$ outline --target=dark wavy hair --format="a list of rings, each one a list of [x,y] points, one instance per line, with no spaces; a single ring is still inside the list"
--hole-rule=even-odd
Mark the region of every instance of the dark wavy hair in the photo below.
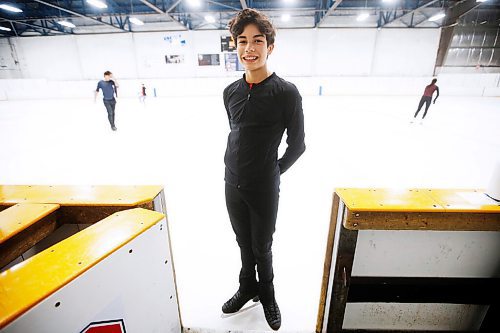
[[[276,30],[267,16],[254,9],[247,8],[238,12],[236,16],[229,21],[228,26],[230,32],[235,42],[236,42],[237,38],[243,31],[247,25],[251,24],[255,24],[260,32],[266,36],[267,46],[274,44],[276,32]]]

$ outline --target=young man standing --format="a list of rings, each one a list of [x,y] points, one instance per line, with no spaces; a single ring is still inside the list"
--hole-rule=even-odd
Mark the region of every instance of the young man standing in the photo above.
[[[271,250],[278,209],[280,177],[301,155],[305,151],[303,115],[301,97],[295,86],[279,77],[267,68],[267,59],[274,49],[275,30],[268,18],[256,10],[244,8],[229,23],[230,32],[237,45],[238,58],[245,68],[243,78],[226,87],[223,94],[224,103],[229,121],[230,129],[225,156],[225,186],[226,204],[232,226],[240,249],[242,265],[239,276],[239,289],[222,307],[223,313],[233,313],[238,311],[250,300],[257,301],[260,297],[266,320],[272,329],[277,330],[281,325],[281,314],[274,295],[272,256]],[[278,150],[285,128],[287,132],[287,149],[282,157],[278,160]],[[258,279],[257,283],[255,267],[257,267]]]
[[[437,94],[433,102],[434,105],[436,101],[439,96],[439,89],[437,85],[434,84],[438,81],[434,78],[430,84],[425,87],[424,93],[419,103],[418,108],[414,116],[414,120],[416,118],[422,107],[424,103],[426,104],[425,111],[423,115],[422,120],[424,119],[430,106],[432,99],[433,93],[436,91]]]
[[[97,85],[97,87],[94,96],[95,101],[100,88],[103,93],[103,102],[106,108],[108,115],[108,119],[112,130],[115,131],[118,129],[115,126],[115,107],[116,103],[115,96],[117,97],[117,92],[118,84],[114,78],[112,73],[109,71],[104,72],[104,80],[100,80]]]

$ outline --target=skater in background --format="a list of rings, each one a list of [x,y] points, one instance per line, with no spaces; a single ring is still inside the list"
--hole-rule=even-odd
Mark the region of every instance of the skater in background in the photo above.
[[[108,115],[108,119],[112,130],[116,131],[117,129],[115,125],[115,108],[116,104],[115,95],[117,98],[117,89],[119,86],[116,80],[113,75],[110,71],[104,72],[104,80],[99,80],[94,96],[94,100],[95,102],[100,88],[103,94],[103,102],[107,111]]]
[[[229,22],[229,30],[237,45],[237,54],[246,71],[243,77],[226,87],[223,93],[223,99],[229,121],[230,129],[225,156],[225,188],[226,204],[231,224],[240,250],[241,260],[241,268],[239,276],[239,289],[222,307],[223,313],[236,313],[250,300],[261,301],[266,321],[274,331],[281,327],[281,315],[275,296],[273,280],[272,245],[278,211],[280,175],[287,171],[305,151],[304,136],[304,123],[301,97],[296,87],[267,69],[267,59],[274,49],[275,30],[268,18],[256,10],[244,8]],[[285,130],[287,131],[287,148],[283,156],[278,160],[278,148]],[[256,277],[257,266],[258,282]]]
[[[439,89],[437,85],[434,84],[438,81],[434,78],[430,84],[425,87],[424,93],[419,103],[418,108],[414,116],[415,120],[416,118],[421,109],[425,102],[426,105],[424,113],[422,119],[421,124],[425,117],[430,106],[434,92],[436,92],[436,96],[433,102],[434,105],[436,101],[439,96]],[[413,123],[414,120],[413,119],[412,122]]]
[[[139,94],[139,99],[141,103],[145,105],[145,100],[147,95],[146,94],[146,88],[144,84],[141,84],[141,86]]]

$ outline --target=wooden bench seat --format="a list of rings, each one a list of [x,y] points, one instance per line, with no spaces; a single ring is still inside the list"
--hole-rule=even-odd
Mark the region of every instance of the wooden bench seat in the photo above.
[[[56,210],[61,206],[54,204],[25,203],[12,206],[0,212],[0,268],[6,265],[13,260],[29,249],[57,228]]]

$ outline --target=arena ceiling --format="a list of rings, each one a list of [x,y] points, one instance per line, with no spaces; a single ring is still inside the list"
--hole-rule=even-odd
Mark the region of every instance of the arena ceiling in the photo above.
[[[0,37],[17,37],[114,33],[183,30],[225,30],[229,20],[235,13],[243,8],[255,8],[266,13],[278,28],[398,28],[436,28],[459,24],[466,25],[479,25],[498,29],[500,22],[500,0],[315,0],[143,0],[39,0],[11,1],[7,0],[0,3]],[[433,20],[434,15],[443,14],[443,17]]]

